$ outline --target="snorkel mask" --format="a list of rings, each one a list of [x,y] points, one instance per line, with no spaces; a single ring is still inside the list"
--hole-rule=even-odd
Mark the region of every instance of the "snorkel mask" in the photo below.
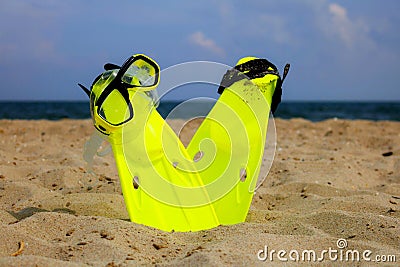
[[[134,115],[134,110],[131,101],[133,94],[138,91],[143,91],[156,102],[156,94],[153,90],[158,86],[160,69],[157,63],[150,58],[142,54],[137,54],[128,58],[121,67],[108,63],[104,65],[105,72],[98,76],[93,83],[90,90],[81,84],[78,84],[90,98],[90,108],[91,114],[95,128],[103,134],[108,135],[114,130],[124,124],[133,119]]]

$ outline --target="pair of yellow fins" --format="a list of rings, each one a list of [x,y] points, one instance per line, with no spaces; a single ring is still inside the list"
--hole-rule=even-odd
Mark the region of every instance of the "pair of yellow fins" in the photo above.
[[[247,57],[240,59],[235,67],[227,71],[222,80],[218,91],[221,95],[194,135],[187,147],[184,146],[178,136],[156,110],[154,91],[160,82],[160,68],[154,60],[142,54],[137,54],[130,57],[121,67],[113,64],[104,65],[106,71],[97,77],[90,89],[78,84],[90,97],[91,113],[95,127],[111,144],[118,170],[125,202],[131,221],[163,230],[184,232],[208,229],[221,225],[231,225],[245,221],[254,193],[263,156],[270,110],[275,110],[280,100],[282,83],[289,69],[287,63],[282,80],[274,65],[265,59]]]

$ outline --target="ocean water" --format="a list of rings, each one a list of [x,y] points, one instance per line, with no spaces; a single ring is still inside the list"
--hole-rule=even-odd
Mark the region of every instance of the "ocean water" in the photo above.
[[[400,102],[282,102],[279,106],[277,111],[275,117],[287,119],[294,118],[302,118],[314,121],[319,121],[332,118],[349,119],[383,120],[400,121]],[[85,119],[90,118],[89,103],[85,102],[14,102],[4,101],[0,103],[0,119],[22,119],[37,120],[41,119],[56,120],[68,118],[71,119]],[[211,108],[213,103],[198,105],[192,104],[190,109],[183,112],[175,112],[174,117],[183,119],[188,118],[199,113],[199,108],[201,113],[206,114]],[[164,118],[165,118],[173,108],[182,103],[178,101],[162,101],[157,109]]]

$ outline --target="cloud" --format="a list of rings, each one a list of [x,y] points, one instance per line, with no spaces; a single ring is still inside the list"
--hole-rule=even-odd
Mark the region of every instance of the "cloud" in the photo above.
[[[220,47],[217,45],[215,41],[211,39],[206,37],[202,32],[199,31],[194,33],[189,36],[189,41],[193,44],[197,46],[201,47],[218,55],[223,56],[225,55],[225,51]]]
[[[329,11],[334,15],[344,20],[348,20],[347,17],[347,10],[343,7],[338,4],[334,3],[333,3],[329,5]]]
[[[347,10],[343,7],[337,4],[333,3],[329,5],[329,12],[332,16],[332,22],[333,28],[343,42],[349,46],[352,46],[355,40],[352,38],[356,37],[353,34],[354,28],[352,23],[348,17],[347,14]]]
[[[354,48],[357,44],[362,42],[364,44],[373,45],[372,39],[368,36],[369,30],[368,24],[361,20],[356,20],[352,19],[348,16],[348,12],[346,8],[336,3],[330,3],[328,6],[328,14],[327,19],[323,25],[325,34],[331,37],[337,38],[344,44],[349,48]]]

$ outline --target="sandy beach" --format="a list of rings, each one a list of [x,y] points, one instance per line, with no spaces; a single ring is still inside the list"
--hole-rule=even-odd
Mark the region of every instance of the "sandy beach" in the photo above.
[[[155,264],[159,266],[255,266],[280,265],[284,263],[277,258],[260,260],[260,249],[292,251],[314,250],[319,254],[323,250],[338,249],[337,239],[344,239],[348,245],[342,250],[372,251],[370,257],[395,255],[400,264],[400,122],[349,121],[332,119],[316,123],[301,119],[282,120],[276,118],[277,134],[277,149],[273,164],[268,176],[256,193],[245,223],[232,226],[222,226],[209,230],[191,233],[169,233],[129,222],[120,187],[118,175],[112,155],[95,159],[93,168],[94,174],[88,173],[82,156],[84,143],[94,131],[91,120],[30,121],[12,120],[0,120],[0,266],[130,266]],[[338,261],[330,261],[326,255],[323,264],[340,266],[347,263]],[[372,264],[363,260],[346,264],[364,266]],[[380,266],[395,265],[396,263],[375,263]],[[182,140],[190,138],[189,134],[183,133]],[[311,264],[300,260],[305,265]]]

